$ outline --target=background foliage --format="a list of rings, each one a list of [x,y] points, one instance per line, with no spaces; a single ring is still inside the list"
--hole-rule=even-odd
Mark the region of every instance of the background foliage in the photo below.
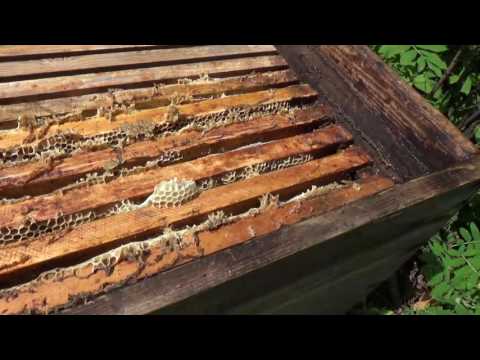
[[[363,311],[380,314],[423,314],[427,315],[450,314],[480,314],[480,194],[477,194],[450,222],[443,230],[436,234],[407,267],[399,272],[401,290],[400,299],[392,299],[391,283],[384,285],[367,300],[367,306]],[[468,137],[473,141],[480,145],[480,45],[375,45],[371,48],[388,63],[407,82],[419,91],[430,103],[441,111]]]

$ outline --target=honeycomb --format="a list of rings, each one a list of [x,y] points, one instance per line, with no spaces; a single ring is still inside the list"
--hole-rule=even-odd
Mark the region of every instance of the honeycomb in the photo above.
[[[153,237],[142,241],[126,244],[102,254],[94,257],[80,264],[63,268],[58,268],[42,273],[35,279],[23,284],[9,288],[4,289],[0,289],[0,297],[7,297],[18,292],[25,291],[30,291],[38,283],[51,280],[59,281],[69,276],[77,276],[77,271],[90,265],[92,273],[102,270],[108,273],[120,262],[124,260],[142,263],[152,248],[161,248],[164,255],[182,249],[196,239],[195,234],[204,231],[211,231],[223,225],[231,223],[243,218],[247,218],[261,213],[272,206],[282,206],[278,199],[270,194],[265,194],[259,200],[260,206],[250,209],[246,212],[236,215],[227,215],[222,211],[209,214],[208,219],[201,223],[176,230],[168,228],[164,229],[162,234]]]
[[[199,194],[200,190],[194,181],[186,180],[179,180],[176,178],[170,180],[161,182],[155,187],[154,191],[141,206],[149,206],[149,205],[161,208],[168,208],[177,207],[193,199]]]
[[[337,189],[345,184],[334,183],[321,187],[314,186],[304,193],[285,202],[281,202],[278,197],[266,194],[259,198],[259,206],[237,215],[227,215],[221,211],[209,215],[207,220],[201,223],[176,230],[166,228],[161,234],[145,240],[124,245],[99,255],[79,264],[62,268],[57,268],[47,271],[30,281],[10,288],[0,289],[0,298],[14,299],[20,292],[30,292],[35,291],[35,287],[46,281],[60,281],[68,277],[79,277],[78,271],[89,267],[92,274],[98,271],[103,271],[110,275],[120,261],[137,262],[140,267],[145,265],[146,258],[153,248],[160,248],[163,255],[180,250],[195,241],[197,233],[204,231],[211,231],[223,225],[231,223],[240,219],[258,215],[272,207],[282,207],[286,204],[307,199],[318,195],[326,191]],[[101,288],[96,295],[110,291],[123,285],[121,283]],[[59,308],[46,309],[47,314],[73,305],[69,303]]]
[[[154,191],[142,204],[138,205],[134,204],[129,201],[124,201],[110,209],[99,213],[92,211],[84,213],[71,214],[67,216],[60,215],[55,218],[40,222],[34,222],[27,219],[25,223],[21,226],[16,228],[11,228],[7,227],[0,229],[0,246],[5,246],[14,243],[36,238],[40,236],[78,227],[78,226],[92,221],[119,213],[132,211],[147,206],[154,206],[160,208],[170,208],[179,206],[191,200],[199,194],[200,190],[194,181],[173,179],[162,182],[155,187]]]
[[[122,146],[131,142],[170,134],[190,129],[199,129],[204,131],[236,122],[243,122],[257,117],[281,113],[290,114],[303,106],[293,106],[287,101],[249,107],[238,107],[215,113],[187,118],[180,118],[178,110],[174,105],[170,106],[164,122],[160,124],[147,121],[125,126],[114,132],[100,134],[90,137],[84,137],[74,133],[58,134],[40,141],[36,144],[28,144],[5,150],[0,150],[0,164],[18,164],[26,161],[48,159],[65,156],[87,148],[102,148],[110,146]],[[144,206],[153,206],[163,208],[169,208],[179,206],[192,199],[201,192],[215,187],[250,178],[268,172],[300,164],[311,160],[311,155],[300,155],[285,159],[258,164],[242,169],[230,172],[219,178],[206,179],[199,186],[193,181],[173,179],[158,184],[152,194],[140,205],[124,201],[100,213],[92,212],[75,214],[67,216],[62,215],[44,222],[34,222],[27,220],[21,227],[0,229],[0,246],[30,239],[55,232],[73,228],[90,221],[123,212],[132,211]],[[160,155],[157,159],[148,162],[144,165],[131,168],[124,168],[119,165],[111,168],[105,168],[103,173],[89,173],[83,178],[59,190],[60,192],[81,186],[105,183],[117,177],[140,173],[152,168],[169,164],[181,160],[181,153],[173,150]]]
[[[117,89],[113,88],[108,90],[102,99],[98,99],[95,95],[87,99],[92,102],[87,105],[68,112],[45,115],[20,115],[17,120],[19,129],[29,130],[44,127],[48,127],[53,124],[63,124],[69,122],[76,122],[95,117],[105,117],[113,121],[115,117],[120,114],[130,114],[138,110],[149,108],[154,104],[157,97],[159,96],[163,99],[165,94],[162,88],[166,85],[158,83],[146,89],[132,90]],[[172,105],[179,105],[196,101],[202,101],[225,97],[227,94],[215,94],[208,96],[201,96],[197,95],[193,96],[189,94],[185,95],[176,93],[171,94],[169,99]],[[212,83],[220,80],[216,78],[210,78],[208,74],[205,74],[196,79],[187,78],[176,81],[180,85],[188,85],[200,83]],[[239,77],[243,80],[247,81],[251,78],[255,78],[256,74]],[[97,106],[93,106],[96,102]]]
[[[111,169],[105,168],[103,173],[95,172],[86,174],[85,176],[59,190],[60,191],[64,191],[85,186],[90,186],[100,184],[104,184],[118,177],[123,177],[144,172],[155,168],[172,164],[182,160],[183,157],[181,153],[177,151],[167,151],[160,155],[157,159],[149,161],[144,166],[136,166],[129,168],[122,167],[118,168],[115,167]]]
[[[16,164],[34,160],[39,160],[45,157],[50,157],[48,156],[56,157],[74,152],[76,148],[75,143],[78,139],[78,135],[72,134],[58,134],[41,141],[37,144],[33,145],[25,145],[13,147],[5,150],[4,149],[0,150],[0,164]]]
[[[60,215],[58,217],[41,222],[34,222],[28,219],[27,219],[23,225],[17,228],[9,228],[7,227],[0,229],[0,245],[3,246],[48,234],[76,227],[82,224],[92,221],[96,218],[96,214],[92,211],[84,213],[79,213],[66,216]]]
[[[313,156],[310,154],[300,154],[283,159],[260,163],[242,169],[229,172],[224,175],[220,178],[220,184],[215,184],[216,186],[220,185],[224,185],[239,181],[248,179],[265,173],[279,170],[298,165],[305,163],[312,160]]]
[[[303,106],[299,105],[293,106],[287,101],[249,107],[237,107],[215,113],[190,117],[180,117],[178,110],[174,105],[170,106],[164,122],[157,124],[147,120],[132,124],[127,124],[115,131],[89,136],[84,136],[72,133],[57,134],[42,140],[38,143],[18,146],[7,149],[0,149],[0,164],[10,165],[39,160],[47,157],[64,157],[85,149],[94,150],[114,146],[124,146],[133,142],[167,136],[189,130],[196,130],[207,131],[216,127],[223,126],[237,122],[243,122],[258,117],[282,113],[292,113]]]
[[[220,177],[204,179],[199,185],[194,181],[174,178],[160,183],[155,187],[153,192],[142,204],[135,204],[127,200],[121,202],[102,212],[95,212],[79,213],[67,216],[60,215],[53,219],[40,223],[36,223],[28,221],[22,226],[18,228],[6,228],[0,229],[0,246],[26,240],[59,231],[74,228],[82,224],[117,214],[133,211],[148,206],[154,206],[160,208],[171,208],[180,206],[193,199],[202,192],[212,188],[251,178],[265,173],[298,165],[313,160],[312,154],[300,154],[283,159],[256,164],[242,169],[229,172]],[[90,174],[77,182],[58,191],[63,191],[81,186],[104,183],[118,174],[106,172],[102,174]],[[121,177],[160,165],[160,160],[149,162],[145,167],[137,167],[124,172],[120,171]]]

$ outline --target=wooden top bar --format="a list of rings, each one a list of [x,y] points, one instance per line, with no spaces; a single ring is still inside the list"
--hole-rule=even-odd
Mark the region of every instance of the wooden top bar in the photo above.
[[[61,73],[98,70],[103,69],[139,66],[149,64],[170,64],[186,62],[212,60],[224,58],[235,57],[276,54],[276,50],[273,46],[267,45],[213,45],[211,46],[201,46],[184,48],[164,49],[159,49],[108,54],[83,55],[79,56],[58,59],[17,61],[0,63],[0,79],[5,78],[9,78],[57,74]]]
[[[165,47],[168,45],[2,45],[0,48],[0,59],[9,58],[21,58],[31,56],[39,56],[37,55],[49,56],[56,55],[79,54],[91,52],[114,51],[124,51],[130,49],[134,50],[143,49],[147,49],[153,47]]]

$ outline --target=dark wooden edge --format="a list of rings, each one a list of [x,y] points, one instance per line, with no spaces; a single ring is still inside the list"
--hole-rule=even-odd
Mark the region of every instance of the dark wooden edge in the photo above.
[[[413,88],[401,80],[398,75],[366,46],[294,45],[276,45],[278,50],[301,81],[309,83],[327,101],[339,109],[340,120],[346,120],[356,139],[361,140],[374,151],[385,172],[394,177],[397,182],[404,182],[446,168],[469,158],[478,152],[477,148],[460,133],[440,112],[435,109]]]
[[[443,216],[437,220],[408,230],[401,235],[381,232],[378,226],[357,229],[332,241],[324,242],[298,254],[291,256],[241,277],[162,309],[153,314],[169,314],[342,314],[347,312],[364,299],[380,283],[386,279],[416,252],[418,246],[424,242],[446,222],[448,217]],[[359,244],[364,247],[359,251]],[[418,208],[411,211],[417,212]]]
[[[179,302],[218,286],[242,277],[300,253],[307,253],[313,248],[321,244],[332,244],[331,256],[338,259],[347,254],[374,246],[384,238],[410,230],[415,226],[422,225],[443,214],[447,218],[471,195],[478,190],[480,183],[480,156],[455,166],[396,186],[386,191],[366,199],[360,200],[323,215],[295,225],[283,228],[276,232],[266,236],[175,268],[138,283],[116,290],[88,304],[64,311],[63,314],[146,314]],[[354,237],[355,241],[348,241],[347,245],[339,246],[338,238],[355,230],[370,228],[383,231],[382,236],[373,243],[364,237]],[[412,217],[412,207],[418,207]],[[287,269],[280,274],[289,274]]]
[[[382,282],[389,278],[405,262],[436,232],[440,229],[463,204],[463,199],[471,194],[472,188],[467,186],[428,200],[403,210],[398,216],[390,217],[359,227],[340,236],[336,237],[334,241],[326,241],[234,280],[159,310],[157,314],[206,314],[210,313],[247,314],[340,314],[348,312]]]

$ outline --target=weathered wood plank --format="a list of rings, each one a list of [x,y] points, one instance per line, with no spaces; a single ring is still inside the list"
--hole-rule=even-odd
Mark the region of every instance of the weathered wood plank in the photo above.
[[[415,255],[415,251],[407,252],[383,246],[379,248],[384,251],[379,256],[379,251],[372,251],[371,255],[376,257],[367,261],[358,261],[354,262],[355,269],[350,270],[353,261],[346,263],[342,261],[334,268],[327,268],[319,273],[314,273],[315,278],[303,279],[311,281],[307,283],[303,282],[287,287],[293,291],[297,291],[297,298],[291,298],[285,292],[271,294],[271,297],[267,296],[252,304],[241,304],[233,309],[225,310],[227,314],[270,314],[309,315],[340,315],[346,313],[362,300],[366,298],[373,286],[380,283],[407,261]],[[427,237],[432,234],[432,230],[425,233]],[[366,257],[371,254],[362,253],[361,256]],[[266,304],[267,300],[271,300],[272,304]],[[162,311],[169,313],[168,308]],[[420,240],[425,241],[425,236]],[[437,223],[435,229],[439,229]]]
[[[50,59],[7,62],[0,63],[0,78],[7,78],[22,77],[36,75],[46,75],[70,72],[87,71],[92,71],[100,69],[128,67],[149,64],[171,64],[181,62],[211,60],[228,57],[249,56],[275,54],[277,49],[270,45],[210,45],[208,46],[197,46],[186,48],[162,49],[157,50],[139,51],[108,54],[85,55],[60,59]]]
[[[407,228],[405,221],[416,221],[410,216],[403,216],[402,223],[397,223],[397,228],[387,232],[388,223],[374,224],[369,228],[365,228],[337,238],[330,246],[326,243],[313,248],[308,253],[304,252],[285,259],[264,269],[260,281],[260,285],[281,268],[282,273],[292,274],[287,281],[283,281],[283,286],[279,286],[282,281],[272,281],[263,289],[267,291],[254,291],[251,283],[243,289],[242,298],[222,305],[222,312],[237,314],[253,313],[284,314],[341,314],[346,312],[363,299],[377,286],[388,278],[406,261],[411,258],[418,249],[424,243],[448,221],[449,215],[441,212],[422,224],[416,224]],[[203,301],[203,312],[200,304],[196,308],[204,313],[212,311],[212,305]],[[186,311],[188,304],[173,305],[173,312]],[[232,291],[236,284],[232,283],[222,287],[221,291]],[[219,289],[214,289],[208,296],[220,296]],[[190,303],[201,300],[194,297],[185,302]],[[171,313],[167,307],[162,312]],[[458,202],[451,205],[458,209]],[[417,219],[422,215],[416,213]],[[350,246],[352,251],[345,250]],[[252,273],[247,278],[253,278]]]
[[[160,261],[156,260],[162,254],[163,248],[153,248],[144,260],[144,268],[139,272],[137,265],[125,259],[118,263],[112,272],[99,271],[94,274],[91,273],[90,264],[79,268],[75,274],[71,273],[63,277],[62,281],[40,280],[25,284],[12,300],[0,295],[0,314],[11,314],[29,311],[41,313],[51,312],[57,308],[67,306],[75,297],[88,295],[93,296],[103,293],[108,283],[110,289],[115,285],[119,286],[127,281],[137,281],[173,267],[190,261],[198,256],[206,256],[252,239],[253,234],[243,231],[233,239],[225,235],[240,228],[248,228],[249,224],[257,224],[264,223],[258,236],[275,231],[279,225],[271,219],[281,220],[282,227],[312,216],[316,216],[336,208],[386,189],[392,185],[391,181],[379,176],[361,180],[358,184],[359,188],[352,185],[339,190],[334,190],[307,201],[300,206],[294,203],[285,205],[281,208],[271,208],[256,217],[239,220],[234,224],[225,226],[215,231],[210,235],[205,232],[199,233],[199,246],[202,250],[183,249],[181,254],[164,256]],[[278,212],[282,212],[282,216],[274,215]],[[81,276],[85,272],[86,276]]]
[[[285,70],[234,77],[215,79],[211,81],[198,82],[187,84],[177,84],[125,90],[117,90],[112,92],[91,94],[64,98],[25,102],[0,106],[0,127],[7,128],[17,128],[19,115],[28,118],[56,116],[71,114],[78,117],[79,112],[83,117],[94,116],[99,108],[107,109],[117,105],[123,104],[127,105],[134,104],[136,110],[170,105],[173,96],[184,97],[183,103],[188,103],[194,101],[191,97],[206,97],[224,93],[228,95],[251,91],[257,91],[282,86],[291,85],[296,82],[296,76],[290,70]]]
[[[474,186],[467,186],[460,189],[448,189],[446,193],[405,209],[334,238],[333,241],[324,241],[313,247],[252,272],[242,277],[163,309],[158,313],[201,313],[237,313],[339,314],[350,310],[354,304],[362,300],[381,282],[390,277],[396,268],[443,226],[462,205],[463,201],[472,193]],[[238,296],[232,297],[232,293]]]
[[[386,244],[379,244],[375,247],[366,246],[367,250],[356,253],[349,257],[347,256],[338,259],[338,263],[332,267],[324,266],[323,270],[311,268],[312,274],[282,289],[278,289],[260,299],[233,309],[231,313],[236,314],[252,313],[257,314],[343,314],[368,296],[374,288],[386,280],[394,273],[407,261],[413,257],[420,247],[448,221],[449,217],[440,216],[427,224],[419,225],[405,231],[403,235],[387,239]],[[291,295],[297,294],[296,299]],[[361,239],[366,239],[364,235]]]
[[[204,74],[214,77],[220,75],[237,75],[259,71],[275,70],[287,67],[285,60],[279,56],[259,56],[252,58],[244,58],[194,63],[166,66],[153,67],[129,70],[120,70],[113,72],[103,72],[92,74],[74,75],[40,79],[0,83],[0,103],[7,103],[18,102],[24,99],[33,99],[53,97],[80,95],[113,88],[119,88],[143,85],[151,85],[155,83],[170,82],[182,79],[199,77]]]
[[[303,110],[298,110],[289,116],[281,115],[268,116],[253,119],[247,122],[236,123],[220,128],[215,128],[206,132],[193,130],[152,141],[144,141],[135,143],[124,148],[122,152],[123,168],[129,168],[143,165],[147,162],[158,159],[161,155],[174,150],[180,154],[182,162],[190,160],[213,153],[227,151],[253,143],[270,141],[296,135],[319,126],[331,120],[334,114],[332,109],[326,106],[320,105]],[[102,173],[108,165],[118,160],[118,153],[111,149],[82,153],[54,162],[51,166],[42,162],[29,163],[0,169],[0,197],[18,197],[44,194],[74,182],[89,173]]]
[[[77,55],[91,53],[112,52],[116,52],[132,50],[140,50],[144,49],[168,47],[168,45],[2,45],[0,48],[0,60],[15,60],[36,57],[34,58],[53,56]]]
[[[0,205],[0,228],[8,227],[13,228],[20,226],[25,223],[25,213],[32,222],[40,222],[55,218],[60,214],[66,216],[81,212],[105,208],[125,200],[139,201],[145,198],[152,193],[158,183],[174,178],[191,180],[197,182],[220,177],[231,171],[237,171],[256,164],[285,159],[289,157],[314,153],[319,153],[323,154],[336,151],[339,146],[347,144],[352,141],[352,137],[346,130],[336,126],[331,126],[317,131],[229,152],[211,155],[190,161],[146,171],[124,177],[120,177],[105,184],[100,184],[46,194],[11,204]]]
[[[163,107],[139,111],[132,114],[121,114],[115,117],[115,122],[106,117],[96,117],[76,122],[61,124],[53,124],[45,132],[45,129],[39,129],[33,132],[20,129],[13,131],[6,131],[0,134],[0,148],[7,149],[11,147],[22,145],[28,139],[38,137],[39,133],[44,138],[60,133],[72,132],[78,135],[85,136],[93,136],[101,134],[120,130],[122,127],[145,121],[154,124],[167,123],[170,107]],[[189,117],[223,112],[231,108],[240,107],[251,107],[275,103],[288,101],[314,98],[318,93],[306,85],[295,85],[284,88],[262,91],[238,95],[234,95],[190,104],[175,106],[178,112],[180,117]],[[37,144],[41,139],[31,142],[31,144]]]
[[[420,238],[426,241],[443,223],[437,222],[435,228],[426,229],[419,224],[441,219],[446,220],[451,212],[459,208],[466,199],[478,191],[480,183],[480,157],[475,157],[469,162],[396,186],[379,194],[362,199],[298,224],[287,226],[273,233],[177,267],[130,286],[125,286],[97,299],[91,303],[65,312],[69,314],[140,314],[149,313],[202,293],[212,290],[213,297],[206,296],[204,300],[213,305],[221,303],[238,304],[255,298],[264,288],[266,292],[284,287],[296,277],[311,273],[312,269],[330,267],[327,271],[342,270],[334,265],[345,258],[363,250],[379,248],[389,240],[399,243],[397,236],[415,236],[415,244],[404,252],[409,255],[420,242]],[[223,284],[227,286],[235,281],[235,286],[229,287],[228,297],[215,298],[214,288]],[[328,305],[331,311],[345,311],[351,300],[339,302],[339,307],[330,307],[337,299],[333,297]],[[371,285],[366,278],[362,277],[366,288]],[[409,233],[413,229],[420,229],[418,234]],[[383,280],[392,273],[383,272]],[[223,312],[228,309],[223,308],[216,312]],[[294,262],[287,261],[296,257]],[[273,269],[269,272],[267,266]]]
[[[375,249],[354,254],[346,258],[335,257],[335,263],[328,262],[319,249],[314,249],[320,260],[313,264],[310,257],[299,255],[279,262],[241,278],[237,279],[154,312],[155,315],[176,314],[308,314],[344,314],[361,301],[383,280],[389,276],[413,255],[411,250],[399,249],[399,241],[394,248],[391,241],[386,246],[380,245]],[[432,234],[432,226],[428,226],[422,237],[408,238],[407,244],[422,243]],[[280,263],[283,267],[280,273],[289,275],[283,277],[283,281],[271,281],[273,274],[278,274]],[[308,261],[309,272],[302,261]],[[253,289],[253,284],[257,284],[257,290]],[[234,298],[226,294],[237,294]],[[80,309],[65,310],[76,312]],[[329,250],[329,255],[334,256]],[[363,241],[357,237],[357,241]],[[246,284],[242,288],[241,283]]]
[[[127,242],[141,240],[156,234],[167,226],[178,227],[202,221],[212,212],[223,211],[229,214],[241,213],[255,206],[260,196],[269,193],[285,198],[303,191],[314,184],[323,185],[343,178],[346,174],[370,164],[370,158],[363,152],[353,147],[343,152],[301,165],[269,173],[203,192],[195,199],[177,208],[169,209],[160,209],[148,207],[102,219],[79,226],[63,234],[47,235],[30,242],[26,247],[23,243],[3,247],[0,253],[0,274],[4,279],[14,272],[23,272],[39,266],[52,266],[57,261],[67,258],[71,259],[86,253],[91,255],[98,254]]]
[[[478,152],[475,146],[464,137],[441,113],[425,102],[421,95],[403,81],[366,46],[286,45],[278,45],[278,49],[301,80],[307,82],[343,110],[345,120],[351,117],[350,125],[358,131],[354,135],[362,138],[376,150],[386,167],[392,169],[400,181],[404,181],[443,169],[460,161],[466,160]]]

